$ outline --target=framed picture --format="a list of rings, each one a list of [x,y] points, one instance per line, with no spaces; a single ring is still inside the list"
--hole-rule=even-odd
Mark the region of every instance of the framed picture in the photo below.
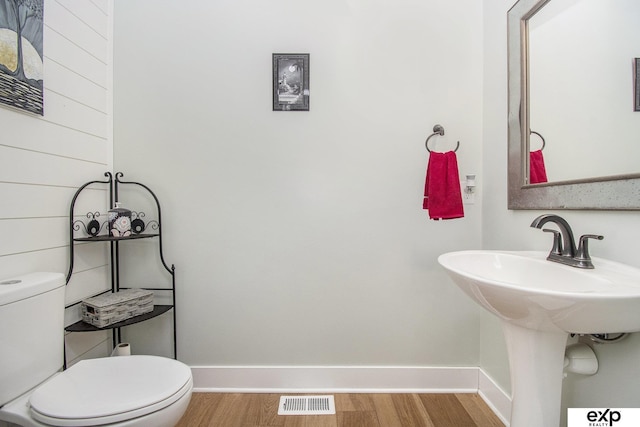
[[[18,1],[12,0],[0,0],[0,103],[8,106],[39,115],[43,115],[43,0]]]
[[[640,58],[635,58],[634,61],[634,111],[640,111]]]
[[[293,54],[273,53],[273,111],[309,111],[309,66],[310,54]]]

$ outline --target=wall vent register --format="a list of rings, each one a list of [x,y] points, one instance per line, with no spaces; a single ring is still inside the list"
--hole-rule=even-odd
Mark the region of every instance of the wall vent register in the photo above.
[[[326,395],[324,396],[281,396],[278,411],[278,415],[331,415],[336,414],[334,396],[330,395]]]

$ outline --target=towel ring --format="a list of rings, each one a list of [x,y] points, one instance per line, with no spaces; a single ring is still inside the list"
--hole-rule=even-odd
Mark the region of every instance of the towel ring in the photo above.
[[[542,146],[540,150],[543,151],[546,145],[546,142],[543,136],[539,133],[535,131],[530,130],[530,134],[534,134],[538,136],[542,141]]]
[[[430,153],[433,152],[428,148],[428,143],[431,138],[436,135],[441,135],[441,136],[445,134],[444,128],[441,125],[437,124],[433,127],[433,133],[427,138],[425,142],[425,146],[426,150]],[[458,140],[457,143],[456,148],[452,151],[457,152],[458,149],[460,144]]]

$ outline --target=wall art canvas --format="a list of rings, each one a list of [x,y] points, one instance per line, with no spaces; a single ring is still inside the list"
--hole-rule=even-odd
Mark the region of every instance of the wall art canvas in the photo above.
[[[640,58],[635,58],[634,61],[634,111],[640,111]]]
[[[36,114],[43,115],[43,0],[0,0],[0,103]]]
[[[309,54],[289,54],[273,53],[273,111],[309,111]]]

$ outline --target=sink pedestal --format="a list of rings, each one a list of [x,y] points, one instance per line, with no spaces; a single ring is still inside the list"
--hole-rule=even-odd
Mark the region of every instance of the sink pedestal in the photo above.
[[[523,251],[459,251],[441,255],[438,260],[462,291],[488,311],[502,319],[509,355],[513,396],[511,427],[559,427],[565,347],[569,332],[640,332],[640,317],[638,313],[640,306],[640,269],[611,261],[594,258],[596,269],[582,269],[547,261],[548,253]]]
[[[568,334],[562,331],[552,332],[529,329],[513,324],[503,320],[503,328],[506,340],[509,358],[512,393],[511,427],[558,427],[560,422],[562,381],[563,377],[564,355]]]

